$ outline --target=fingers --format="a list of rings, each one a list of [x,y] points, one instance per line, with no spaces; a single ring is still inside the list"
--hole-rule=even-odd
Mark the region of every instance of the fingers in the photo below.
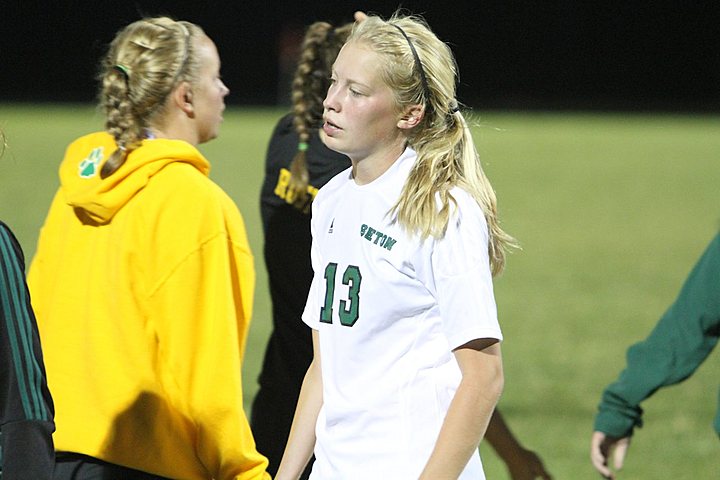
[[[619,439],[616,443],[613,453],[614,467],[616,470],[620,470],[623,467],[625,458],[629,447],[630,439],[629,437]]]
[[[610,449],[612,445],[612,440],[607,437],[604,433],[596,431],[592,434],[591,443],[590,456],[593,467],[606,479],[614,479],[614,475],[608,467],[608,457]]]
[[[354,18],[355,22],[359,22],[357,23],[364,21],[367,17],[367,16],[364,12],[360,11],[356,11],[354,14]]]

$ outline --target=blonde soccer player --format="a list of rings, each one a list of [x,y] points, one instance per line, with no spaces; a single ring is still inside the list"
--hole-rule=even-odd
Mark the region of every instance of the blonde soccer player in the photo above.
[[[324,122],[320,137],[329,148],[349,156],[352,165],[321,188],[312,206],[312,261],[314,276],[302,320],[312,328],[314,356],[304,380],[290,436],[276,479],[297,479],[314,451],[313,480],[386,478],[401,479],[485,478],[477,449],[504,386],[500,345],[502,334],[497,318],[492,279],[503,268],[506,250],[514,240],[501,229],[497,216],[495,194],[481,167],[469,129],[455,97],[456,65],[450,49],[418,18],[395,15],[387,22],[373,15],[357,25],[333,65],[330,86],[324,102]]]

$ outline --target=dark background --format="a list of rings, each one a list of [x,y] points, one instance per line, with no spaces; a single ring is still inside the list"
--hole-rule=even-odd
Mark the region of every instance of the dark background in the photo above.
[[[413,13],[422,14],[440,38],[452,45],[460,67],[459,100],[473,108],[534,109],[648,110],[720,112],[720,2],[669,1],[495,0],[468,2],[434,1],[402,1],[402,6]],[[165,14],[199,24],[217,44],[223,64],[223,76],[231,91],[227,103],[239,105],[268,105],[287,104],[287,64],[304,26],[319,19],[339,24],[351,20],[353,11],[359,9],[389,16],[400,4],[396,1],[336,2],[322,1],[216,1],[194,2],[172,1],[0,1],[0,101],[94,101],[96,89],[95,74],[99,59],[118,28],[145,15]]]

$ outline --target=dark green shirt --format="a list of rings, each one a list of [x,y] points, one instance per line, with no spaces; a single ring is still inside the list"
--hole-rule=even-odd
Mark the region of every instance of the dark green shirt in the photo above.
[[[21,248],[13,234],[4,223],[0,223],[0,442],[2,477],[6,480],[24,478],[38,480],[52,479],[54,464],[53,442],[51,435],[54,430],[54,407],[47,384],[37,325],[24,275],[24,260]]]
[[[720,336],[720,233],[712,241],[687,278],[676,300],[661,318],[648,337],[644,340],[631,346],[627,352],[627,366],[616,381],[608,386],[604,392],[595,421],[594,429],[615,437],[623,437],[631,435],[635,426],[642,426],[642,412],[639,404],[662,387],[678,383],[689,377],[702,363],[716,345]],[[713,423],[720,436],[720,410]]]

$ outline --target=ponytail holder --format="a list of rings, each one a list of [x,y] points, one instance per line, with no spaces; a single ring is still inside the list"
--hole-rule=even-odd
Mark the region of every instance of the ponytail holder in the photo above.
[[[304,152],[307,151],[308,147],[308,143],[304,142],[299,142],[298,147],[298,151]]]
[[[457,100],[453,99],[450,103],[449,108],[451,114],[457,113],[460,109]]]
[[[121,64],[116,64],[112,66],[112,69],[122,74],[126,82],[127,81],[129,80],[129,69],[125,66]]]

